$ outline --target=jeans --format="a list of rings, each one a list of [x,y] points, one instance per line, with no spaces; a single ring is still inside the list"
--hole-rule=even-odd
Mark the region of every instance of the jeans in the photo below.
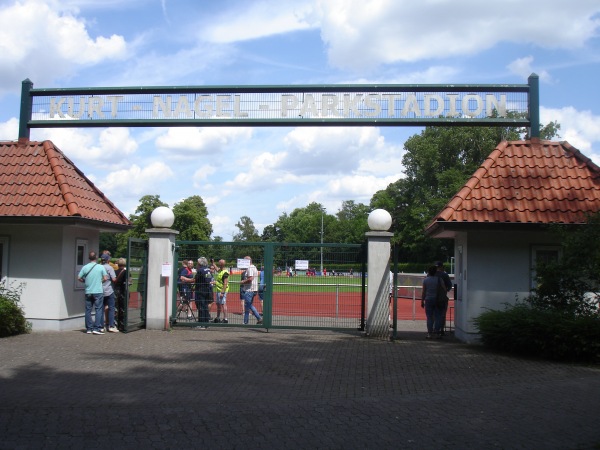
[[[436,298],[429,299],[425,298],[425,308],[427,329],[428,333],[438,332],[439,330],[438,314],[438,310],[435,305],[436,301]]]
[[[98,294],[85,294],[85,325],[87,331],[100,331],[103,327],[103,316],[104,318],[103,309],[103,292]],[[95,314],[95,320],[96,321],[92,322],[91,312],[92,314],[92,308],[94,308]]]
[[[113,293],[108,296],[104,296],[104,300],[103,302],[105,306],[108,306],[108,326],[111,327],[115,327],[115,297],[114,293]]]
[[[261,316],[253,305],[253,300],[257,292],[249,290],[244,292],[244,300],[245,304],[244,313],[244,324],[247,324],[249,319],[249,312],[252,311],[253,315],[258,319],[256,320],[261,320]]]
[[[198,312],[198,322],[210,322],[209,304],[209,300],[212,294],[205,294],[197,292],[196,294],[197,298],[195,302]]]

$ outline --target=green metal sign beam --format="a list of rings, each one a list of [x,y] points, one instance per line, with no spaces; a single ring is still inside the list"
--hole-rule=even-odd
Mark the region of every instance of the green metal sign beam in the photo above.
[[[200,86],[34,89],[31,81],[25,80],[22,87],[20,137],[28,138],[30,128],[79,127],[152,127],[257,126],[417,126],[439,125],[454,126],[528,126],[532,128],[532,136],[539,131],[539,106],[538,77],[533,73],[526,85],[315,85],[293,86]]]

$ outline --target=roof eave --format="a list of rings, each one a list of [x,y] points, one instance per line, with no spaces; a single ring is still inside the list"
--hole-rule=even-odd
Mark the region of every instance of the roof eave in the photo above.
[[[22,216],[0,216],[0,224],[11,224],[48,225],[75,226],[81,226],[98,228],[102,232],[124,232],[134,227],[130,224],[121,224],[99,221],[91,219],[73,216],[59,217]]]

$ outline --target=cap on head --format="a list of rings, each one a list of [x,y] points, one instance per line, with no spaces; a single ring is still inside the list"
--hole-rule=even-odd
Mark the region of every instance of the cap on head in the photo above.
[[[436,261],[435,264],[436,267],[443,267],[444,264],[442,264],[444,263],[440,261]]]
[[[110,259],[110,255],[106,254],[102,254],[101,256],[101,260],[104,261],[109,261]]]

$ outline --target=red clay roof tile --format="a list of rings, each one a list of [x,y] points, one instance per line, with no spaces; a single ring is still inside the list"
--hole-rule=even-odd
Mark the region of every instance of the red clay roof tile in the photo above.
[[[0,142],[0,216],[5,217],[30,217],[41,218],[76,217],[121,226],[131,226],[130,222],[120,210],[114,206],[74,164],[50,141],[21,141],[17,142]]]
[[[438,234],[434,231],[446,223],[524,223],[539,224],[562,223],[573,224],[585,222],[585,214],[600,211],[600,168],[576,149],[566,142],[556,142],[533,139],[529,141],[502,142],[488,157],[462,188],[435,217],[426,230],[430,234]]]

